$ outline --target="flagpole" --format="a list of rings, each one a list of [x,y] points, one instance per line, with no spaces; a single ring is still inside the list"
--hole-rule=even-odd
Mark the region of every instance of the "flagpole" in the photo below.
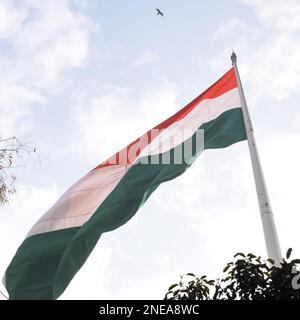
[[[256,189],[260,211],[268,257],[273,259],[279,267],[282,259],[282,256],[274,219],[270,202],[266,186],[258,153],[255,141],[253,128],[251,119],[247,105],[243,89],[238,70],[237,65],[237,57],[234,51],[233,51],[231,56],[232,64],[233,65],[237,81],[244,121],[252,165],[253,172],[255,181]]]

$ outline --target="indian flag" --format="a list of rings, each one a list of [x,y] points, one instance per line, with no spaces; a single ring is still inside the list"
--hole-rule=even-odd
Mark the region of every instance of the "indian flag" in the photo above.
[[[203,149],[222,148],[246,139],[246,134],[235,72],[232,67],[225,75],[181,110],[146,133],[89,172],[66,191],[56,203],[36,222],[19,248],[7,269],[3,280],[11,299],[56,299],[62,294],[72,279],[84,263],[97,243],[102,233],[111,231],[125,224],[138,210],[160,184],[181,175],[193,162]]]

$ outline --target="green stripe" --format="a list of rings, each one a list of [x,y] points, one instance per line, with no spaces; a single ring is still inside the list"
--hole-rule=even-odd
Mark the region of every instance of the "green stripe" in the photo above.
[[[25,240],[17,252],[6,273],[6,286],[11,299],[56,299],[65,289],[74,276],[84,263],[96,244],[102,233],[116,229],[128,221],[144,203],[155,189],[163,182],[170,180],[182,174],[194,161],[200,152],[196,145],[192,142],[193,150],[186,162],[179,164],[152,164],[149,157],[149,164],[138,163],[132,166],[113,191],[99,207],[91,218],[80,228],[71,228],[32,236]],[[204,131],[204,149],[223,148],[246,138],[241,109],[237,108],[226,111],[216,119],[201,126]],[[183,147],[180,145],[169,152],[172,160],[177,149]],[[189,139],[195,142],[195,135]]]
[[[5,274],[5,283],[10,299],[53,299],[52,288],[58,264],[64,251],[80,228],[71,228],[35,235],[34,235],[24,240],[14,257]]]
[[[216,119],[202,125],[200,128],[204,130],[204,149],[213,149],[224,148],[233,144],[240,141],[246,140],[247,138],[245,130],[242,112],[242,108],[235,108],[227,111],[223,113]]]

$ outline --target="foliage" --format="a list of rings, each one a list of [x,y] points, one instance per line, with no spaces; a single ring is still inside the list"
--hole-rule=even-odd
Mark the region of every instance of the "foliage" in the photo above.
[[[237,253],[234,257],[234,261],[227,264],[223,271],[224,275],[222,279],[213,280],[209,279],[205,276],[200,277],[196,277],[192,272],[180,277],[180,281],[170,286],[165,296],[165,300],[280,300],[300,300],[300,276],[299,271],[300,259],[290,259],[292,249],[288,249],[286,259],[282,259],[280,266],[276,266],[272,258],[265,261],[251,253],[246,255],[242,253]]]
[[[25,165],[26,162],[31,159],[31,155],[36,153],[36,148],[32,149],[15,137],[12,137],[4,139],[0,138],[0,205],[8,202],[10,195],[15,193],[16,191],[15,185],[16,177],[11,171],[13,169],[20,166]]]

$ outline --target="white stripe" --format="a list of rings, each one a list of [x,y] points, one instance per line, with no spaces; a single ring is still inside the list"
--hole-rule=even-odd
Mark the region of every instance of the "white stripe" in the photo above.
[[[27,236],[72,227],[79,227],[85,223],[119,182],[126,172],[129,166],[121,165],[111,165],[113,166],[104,167],[100,169],[94,170],[87,174],[66,191],[62,196],[37,222],[32,228]]]
[[[187,116],[171,125],[152,141],[140,154],[136,161],[141,158],[162,153],[171,149],[182,143],[192,136],[201,125],[215,119],[224,112],[231,109],[241,107],[241,105],[237,87],[227,92],[216,98],[202,100]]]

